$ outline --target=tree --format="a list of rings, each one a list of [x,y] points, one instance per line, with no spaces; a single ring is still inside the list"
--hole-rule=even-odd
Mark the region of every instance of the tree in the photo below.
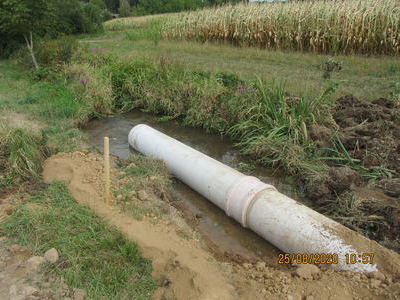
[[[119,0],[105,0],[105,2],[107,6],[107,8],[111,11],[115,13],[118,11],[119,4]]]
[[[131,8],[129,2],[126,0],[120,0],[120,2],[119,13],[121,17],[126,17],[130,16],[131,12]]]
[[[0,32],[3,37],[11,39],[15,36],[22,36],[26,43],[29,52],[32,58],[32,61],[36,69],[40,68],[37,63],[33,49],[33,35],[45,31],[50,24],[53,16],[53,12],[51,4],[52,1],[46,0],[2,0],[0,3]]]
[[[104,0],[90,0],[90,3],[94,5],[95,5],[101,9],[105,9],[107,8],[106,4]]]
[[[73,34],[97,32],[102,30],[102,23],[105,17],[106,9],[101,9],[97,5],[77,0],[0,0],[0,57],[6,57],[14,51],[19,48],[22,43],[25,43],[32,58],[33,65],[38,69],[32,40],[42,37],[56,38],[62,34]],[[97,2],[101,5],[102,0]]]

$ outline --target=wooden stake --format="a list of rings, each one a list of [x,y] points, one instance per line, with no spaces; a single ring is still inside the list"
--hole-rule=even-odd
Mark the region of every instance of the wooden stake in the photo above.
[[[104,200],[107,204],[111,205],[110,180],[110,162],[109,139],[108,137],[104,137],[104,173],[105,179]]]

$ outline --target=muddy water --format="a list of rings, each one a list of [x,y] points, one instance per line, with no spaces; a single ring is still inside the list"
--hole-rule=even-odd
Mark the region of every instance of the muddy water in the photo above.
[[[200,129],[185,127],[177,121],[159,121],[155,116],[138,111],[135,111],[121,116],[111,116],[107,118],[92,121],[85,130],[89,137],[91,145],[101,149],[104,136],[110,136],[110,150],[112,154],[125,159],[134,151],[129,146],[127,139],[129,131],[136,125],[142,123],[149,125],[178,140],[228,165],[237,168],[250,165],[234,150],[232,142],[227,139],[217,135],[209,134]],[[276,261],[278,250],[256,234],[249,230],[245,229],[238,223],[225,215],[225,213],[209,201],[178,180],[174,180],[174,195],[180,202],[183,209],[194,216],[198,216],[196,226],[213,251],[223,256],[233,257],[238,256],[253,259],[258,259],[262,258],[272,263]],[[285,193],[295,197],[294,191],[288,189],[289,185],[277,174],[265,168],[252,168],[250,172],[243,172],[257,177],[267,183],[273,184]]]

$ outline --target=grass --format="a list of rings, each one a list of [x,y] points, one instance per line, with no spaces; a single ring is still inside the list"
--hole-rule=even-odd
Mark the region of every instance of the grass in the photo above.
[[[202,43],[187,41],[171,41],[161,40],[156,44],[151,37],[146,37],[141,32],[142,39],[129,40],[129,35],[137,35],[133,29],[121,32],[113,33],[108,32],[103,36],[90,39],[86,42],[82,40],[93,51],[105,51],[124,59],[129,60],[139,57],[147,57],[157,60],[163,57],[181,64],[192,70],[215,72],[233,73],[245,79],[252,79],[256,76],[266,81],[274,80],[284,82],[287,89],[293,95],[301,94],[308,90],[317,93],[320,87],[328,83],[324,78],[324,63],[329,60],[331,56],[306,53],[250,48],[239,48],[225,44],[213,43]],[[400,65],[398,58],[389,56],[373,57],[335,55],[334,59],[342,63],[342,69],[332,75],[331,80],[340,83],[335,97],[351,94],[361,99],[372,100],[382,97],[391,97],[400,81]]]
[[[4,186],[28,180],[33,181],[40,180],[41,167],[42,163],[47,156],[60,151],[68,151],[80,149],[83,139],[83,135],[75,126],[78,120],[84,118],[85,112],[84,106],[66,86],[60,83],[38,82],[31,79],[31,73],[8,61],[0,61],[0,65],[4,71],[0,80],[0,86],[3,88],[0,93],[0,110],[2,114],[0,121],[0,130],[1,134],[0,143],[1,176],[0,185]]]
[[[365,168],[360,160],[352,157],[343,144],[338,135],[335,135],[333,139],[333,146],[327,151],[327,156],[318,158],[318,159],[329,161],[335,161],[336,166],[348,166],[357,171],[361,175],[367,179],[376,180],[383,178],[391,178],[395,173],[396,171],[385,168],[381,166],[376,166],[369,168]]]
[[[151,275],[151,262],[141,256],[136,244],[127,240],[117,229],[108,227],[102,220],[87,208],[76,203],[62,183],[56,183],[48,186],[43,192],[31,196],[28,202],[20,205],[15,214],[8,218],[0,220],[0,232],[6,234],[38,255],[42,255],[48,249],[54,247],[61,253],[61,261],[57,264],[47,266],[45,271],[62,275],[70,287],[86,289],[89,299],[150,299],[157,286]],[[111,112],[112,100],[109,90],[105,89],[107,80],[92,71],[81,66],[82,76],[90,75],[89,85],[84,86],[79,82],[82,78],[73,76],[73,65],[69,65],[68,73],[60,74],[60,68],[44,67],[38,72],[30,72],[9,61],[0,61],[0,67],[3,71],[0,76],[0,190],[7,186],[13,186],[28,180],[41,183],[41,167],[44,159],[52,153],[82,149],[84,134],[76,127],[87,122],[90,118]]]
[[[26,95],[26,93],[29,89],[29,82],[27,79],[27,73],[26,69],[13,63],[10,61],[0,60],[0,66],[1,70],[0,75],[0,109],[1,109],[24,98]]]
[[[167,200],[171,183],[170,175],[163,162],[153,158],[140,155],[132,155],[129,159],[125,161],[121,169],[122,174],[119,179],[123,184],[118,189],[114,191],[114,195],[118,200],[118,195],[123,197],[117,201],[123,210],[137,220],[141,220],[144,216],[149,215],[158,218],[166,217],[166,213],[168,210],[168,204],[158,199]],[[139,191],[145,191],[149,198],[140,200]]]
[[[58,121],[67,119],[74,120],[80,118],[79,113],[82,108],[82,104],[78,102],[78,100],[73,93],[66,88],[63,84],[43,82],[40,82],[36,84],[34,91],[29,94],[27,98],[17,103],[24,109],[28,109],[36,116],[45,120],[50,123],[60,122]]]
[[[195,71],[162,57],[158,62],[147,59],[124,60],[108,55],[96,55],[88,58],[89,64],[100,73],[111,79],[109,83],[116,99],[115,103],[128,110],[133,107],[139,107],[169,119],[181,119],[185,124],[232,136],[236,139],[243,152],[252,156],[265,165],[273,164],[283,168],[289,174],[306,174],[312,176],[323,176],[324,166],[320,161],[314,159],[316,146],[309,140],[307,131],[310,125],[318,123],[328,126],[335,126],[329,111],[332,104],[330,94],[335,91],[333,86],[321,92],[320,96],[304,95],[297,97],[288,96],[284,87],[278,82],[266,82],[262,80],[244,80],[234,74],[220,72],[216,73]],[[287,151],[282,152],[282,145]]]
[[[1,165],[0,170],[2,170],[6,178],[14,178],[24,180],[29,180],[33,181],[39,179],[42,168],[41,166],[47,151],[45,141],[43,136],[28,131],[20,128],[14,129],[3,127],[0,130],[1,135],[0,140],[0,157]]]
[[[32,79],[31,73],[10,61],[0,61],[0,66],[4,71],[0,80],[0,100],[0,110],[5,118],[0,120],[0,122],[11,128],[22,128],[30,134],[35,127],[39,131],[44,131],[37,133],[43,135],[49,149],[49,154],[61,151],[70,151],[78,149],[81,145],[84,139],[83,135],[75,126],[81,124],[88,120],[90,113],[89,106],[79,100],[75,93],[64,84],[60,82],[53,82],[39,81]],[[6,117],[10,113],[16,114],[22,120],[11,120]],[[40,124],[40,126],[32,126],[37,124]]]
[[[150,299],[157,285],[150,275],[152,270],[150,261],[143,258],[136,244],[127,240],[122,234],[115,229],[109,227],[96,215],[88,208],[79,204],[71,197],[66,186],[61,183],[55,183],[50,185],[41,193],[30,198],[27,203],[20,205],[15,212],[2,226],[1,230],[20,244],[29,248],[37,255],[43,255],[46,250],[54,247],[60,252],[60,263],[47,266],[47,271],[63,276],[70,287],[86,289],[89,299]],[[28,204],[35,204],[40,208],[34,208]]]

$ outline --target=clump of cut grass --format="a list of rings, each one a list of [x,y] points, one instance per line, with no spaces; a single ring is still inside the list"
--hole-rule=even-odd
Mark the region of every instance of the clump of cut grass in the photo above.
[[[335,165],[340,166],[347,166],[355,170],[361,175],[367,179],[378,180],[383,178],[392,177],[393,174],[395,174],[395,171],[381,166],[373,166],[369,168],[365,167],[360,159],[353,158],[343,144],[339,136],[335,135],[332,142],[333,147],[326,150],[327,154],[326,156],[322,156],[318,159],[324,160],[328,162],[334,162]]]
[[[42,255],[47,250],[54,247],[60,252],[60,263],[47,265],[47,271],[63,276],[69,286],[87,290],[89,299],[150,299],[156,287],[156,283],[151,276],[152,269],[150,261],[142,257],[137,245],[127,239],[116,229],[108,226],[88,208],[76,203],[69,193],[67,187],[62,183],[53,183],[41,194],[31,197],[28,202],[38,204],[41,208],[35,209],[25,204],[21,205],[13,215],[7,219],[1,228],[2,232],[15,239],[20,244],[29,248],[37,255]]]
[[[39,179],[42,168],[41,166],[47,152],[45,139],[44,139],[43,135],[28,131],[24,129],[7,128],[6,126],[0,124],[0,163],[1,161],[0,167],[1,173],[6,174],[17,180],[32,180],[34,181]]]
[[[334,199],[326,201],[324,205],[316,208],[319,211],[327,215],[350,228],[364,234],[373,239],[383,240],[386,238],[395,240],[398,230],[394,229],[400,227],[396,222],[396,217],[400,211],[400,205],[394,201],[386,199],[369,197],[371,198],[358,196],[351,192],[347,192]]]
[[[320,53],[342,53],[381,54],[398,55],[400,51],[400,38],[399,29],[400,11],[397,0],[367,0],[361,1],[355,0],[337,1],[291,1],[287,3],[243,3],[235,5],[228,5],[179,14],[168,18],[164,23],[163,35],[165,38],[194,40],[201,41],[219,41],[228,42],[235,45],[254,46],[273,49],[309,51]]]

